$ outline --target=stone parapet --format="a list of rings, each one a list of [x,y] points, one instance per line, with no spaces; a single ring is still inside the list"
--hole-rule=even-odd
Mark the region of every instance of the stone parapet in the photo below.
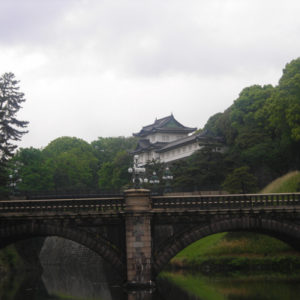
[[[150,190],[144,189],[131,189],[125,191],[125,211],[130,211],[134,212],[143,211],[148,211],[151,209]]]

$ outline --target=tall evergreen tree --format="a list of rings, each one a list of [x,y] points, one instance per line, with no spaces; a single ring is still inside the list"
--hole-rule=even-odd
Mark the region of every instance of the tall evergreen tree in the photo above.
[[[21,138],[27,131],[22,129],[26,128],[29,122],[17,120],[16,115],[21,107],[21,103],[25,102],[24,94],[19,91],[19,81],[16,80],[13,73],[4,73],[0,78],[0,175],[0,186],[4,185],[6,180],[5,173],[5,168],[7,160],[12,157],[13,153],[17,146],[11,142],[15,141],[19,141]]]

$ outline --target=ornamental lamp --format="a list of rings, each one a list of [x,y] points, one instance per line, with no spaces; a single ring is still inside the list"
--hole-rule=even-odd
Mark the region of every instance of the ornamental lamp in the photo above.
[[[128,172],[131,174],[132,174],[132,182],[134,183],[134,187],[135,189],[139,189],[141,188],[141,184],[145,182],[145,183],[149,181],[147,180],[149,179],[145,178],[144,179],[140,176],[146,172],[146,170],[144,167],[140,167],[138,164],[139,155],[134,155],[133,162],[133,166],[128,168]]]
[[[164,192],[167,193],[171,192],[172,191],[171,184],[171,180],[173,180],[173,176],[171,172],[168,167],[165,170],[164,174],[162,178],[166,183],[165,182],[165,187]]]

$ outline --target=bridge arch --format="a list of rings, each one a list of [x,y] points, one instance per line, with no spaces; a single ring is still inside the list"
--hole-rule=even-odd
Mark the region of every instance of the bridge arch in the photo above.
[[[197,226],[170,238],[165,244],[161,250],[154,254],[153,261],[154,276],[156,276],[167,264],[173,257],[186,247],[200,239],[213,234],[229,231],[251,231],[266,234],[279,239],[289,244],[296,249],[300,251],[300,225],[292,224],[286,221],[281,221],[270,218],[264,218],[244,216],[242,217],[235,217],[214,221],[208,224]]]
[[[124,254],[105,239],[98,235],[96,236],[79,228],[73,228],[64,224],[57,224],[41,223],[32,221],[20,224],[8,224],[0,227],[0,248],[4,247],[9,244],[29,238],[38,237],[45,237],[56,236],[68,239],[84,246],[95,252],[111,265],[118,275],[119,274],[123,280],[126,276],[126,269],[124,259]]]

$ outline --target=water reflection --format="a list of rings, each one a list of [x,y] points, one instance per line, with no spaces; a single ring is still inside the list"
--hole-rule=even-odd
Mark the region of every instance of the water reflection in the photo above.
[[[119,279],[109,266],[97,254],[83,246],[71,241],[57,237],[48,237],[45,241],[40,253],[40,260],[43,268],[42,281],[49,295],[57,297],[60,299],[68,297],[68,299],[87,299],[104,300],[125,299],[123,289],[121,289]]]
[[[33,273],[27,273],[1,278],[0,285],[0,299],[9,300],[47,300],[51,299],[98,300],[193,300],[260,300],[264,299],[281,300],[298,299],[300,292],[300,275],[266,274],[256,274],[225,276],[204,276],[198,273],[184,273],[166,272],[162,273],[157,281],[157,286],[156,290],[139,291],[125,291],[120,284],[112,283],[106,280],[110,276],[97,273],[96,271],[90,272],[79,267],[69,269],[50,266],[41,274]]]
[[[109,284],[102,269],[93,268],[89,269],[83,266],[77,265],[66,268],[62,268],[55,266],[50,266],[45,269],[42,276],[43,283],[49,295],[63,298],[67,296],[76,297],[76,299],[97,299],[106,300],[121,299],[123,293],[119,286],[116,286],[111,283]]]
[[[40,274],[35,272],[31,272],[33,273],[11,274],[1,278],[0,285],[0,299],[11,300],[23,300],[36,299],[40,300],[49,299],[56,299],[49,296],[47,293],[41,280]]]
[[[213,300],[259,300],[266,299],[279,300],[298,299],[300,292],[300,274],[278,274],[270,272],[265,274],[250,274],[246,275],[236,274],[225,276],[204,276],[199,273],[194,274],[190,273],[174,273],[168,272],[170,273],[162,273],[158,282],[158,288],[160,289],[160,293],[164,294],[168,291],[173,291],[175,286],[177,296],[173,294],[171,299],[190,299]]]

